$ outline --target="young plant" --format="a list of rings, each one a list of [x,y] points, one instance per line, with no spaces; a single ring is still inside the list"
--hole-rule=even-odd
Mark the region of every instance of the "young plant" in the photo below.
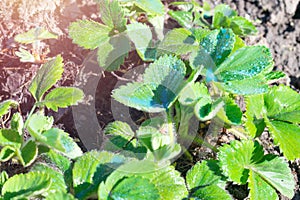
[[[5,128],[4,123],[0,132],[0,145],[2,148],[0,154],[0,161],[3,162],[16,158],[24,167],[31,165],[35,160],[38,154],[42,152],[42,149],[54,149],[71,158],[75,158],[81,155],[82,151],[69,135],[61,129],[53,128],[53,117],[44,116],[43,111],[44,107],[56,111],[60,108],[64,108],[68,106],[75,105],[83,98],[83,92],[77,88],[69,87],[58,87],[50,91],[48,90],[62,77],[63,67],[62,56],[57,56],[57,57],[45,63],[37,73],[30,85],[29,90],[36,101],[24,123],[23,118],[19,112],[14,113],[11,119],[9,128]],[[16,106],[19,104],[12,100],[8,100],[0,103],[0,117],[9,112],[10,106]],[[31,136],[25,139],[25,135],[29,134]],[[37,107],[40,109],[35,113]]]
[[[144,23],[139,23],[138,16],[143,13],[147,18],[147,20],[156,28],[154,28],[159,39],[162,39],[163,34],[162,32],[162,28],[164,21],[164,6],[159,0],[151,1],[147,0],[143,1],[138,0],[134,1],[120,1],[115,0],[111,1],[107,0],[97,0],[100,9],[101,19],[103,23],[99,23],[92,20],[81,20],[72,23],[69,27],[69,34],[74,43],[86,49],[90,49],[92,50],[97,49],[97,56],[99,65],[108,71],[118,70],[131,50],[130,40],[132,40],[136,47],[138,53],[144,61],[154,61],[156,52],[152,46],[152,33],[150,27]],[[132,23],[128,25],[127,24],[128,19]]]
[[[141,160],[129,159],[117,154],[104,151],[91,151],[76,159],[77,160],[73,163],[55,152],[51,151],[45,154],[51,159],[46,163],[36,163],[31,169],[29,173],[15,175],[9,178],[5,172],[2,176],[1,183],[2,187],[1,194],[4,199],[38,198],[51,200],[56,199],[93,199],[97,198],[101,200],[108,199],[118,199],[122,198],[131,199],[171,199],[182,199],[187,196],[187,191],[184,180],[176,170],[171,166],[166,166],[163,168],[150,160]]]
[[[228,5],[222,4],[216,6],[212,12],[209,3],[204,2],[202,7],[195,1],[190,2],[174,2],[169,5],[180,7],[182,10],[171,10],[167,13],[173,18],[183,27],[189,29],[203,27],[201,28],[212,29],[228,28],[232,29],[235,34],[239,36],[245,36],[252,35],[257,33],[257,29],[250,21],[243,17],[237,15],[237,12],[229,7]],[[212,18],[212,23],[209,23],[209,18]]]
[[[36,27],[24,33],[19,34],[14,37],[15,41],[27,45],[31,43],[32,47],[31,51],[28,51],[20,47],[16,54],[20,59],[21,62],[23,62],[44,63],[45,61],[44,57],[46,56],[48,52],[45,52],[44,45],[41,41],[43,40],[50,39],[58,39],[57,35],[51,33],[45,29],[44,28]]]
[[[298,140],[299,125],[297,101],[300,95],[286,87],[282,86],[270,88],[269,83],[275,81],[284,76],[283,72],[273,72],[273,60],[269,49],[263,46],[246,46],[242,40],[236,36],[232,29],[224,28],[209,30],[198,28],[191,30],[180,28],[169,32],[159,46],[162,55],[144,71],[142,81],[129,83],[114,90],[112,97],[121,103],[139,110],[151,113],[165,112],[167,121],[171,127],[167,132],[170,138],[183,138],[188,137],[189,121],[194,114],[201,122],[217,117],[224,121],[226,128],[245,127],[244,133],[240,132],[237,136],[243,138],[242,142],[235,141],[220,148],[219,159],[222,172],[229,180],[241,184],[249,183],[250,193],[250,199],[277,199],[276,190],[289,198],[293,198],[295,185],[291,172],[283,157],[275,157],[271,155],[263,155],[262,147],[257,143],[249,139],[248,133],[253,137],[258,136],[267,125],[275,141],[279,145],[287,159],[292,160],[300,157],[296,147],[300,144]],[[219,191],[215,199],[222,197],[226,199],[231,197],[219,185],[219,181],[208,183],[199,183],[190,187],[192,197],[205,199],[210,194]],[[246,97],[247,110],[245,114],[247,119],[245,124],[242,111],[235,101],[237,96]],[[185,63],[176,56],[189,55]],[[283,98],[286,93],[291,97],[288,102]],[[139,142],[143,143],[139,137],[133,137]],[[258,190],[258,185],[263,185],[263,189]],[[173,147],[177,141],[173,140]],[[223,180],[221,176],[217,180]],[[233,160],[237,158],[237,163]]]

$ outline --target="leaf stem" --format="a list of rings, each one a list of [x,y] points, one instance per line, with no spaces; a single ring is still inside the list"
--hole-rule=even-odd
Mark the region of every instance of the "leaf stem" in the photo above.
[[[27,117],[27,121],[26,119],[22,132],[22,135],[24,135],[24,132],[28,124],[30,118],[34,112],[37,107],[37,106],[35,103]]]

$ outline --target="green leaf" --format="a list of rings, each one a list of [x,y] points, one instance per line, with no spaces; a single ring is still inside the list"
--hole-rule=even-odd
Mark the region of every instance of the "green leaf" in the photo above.
[[[59,171],[55,170],[48,166],[44,164],[38,163],[40,164],[35,164],[31,169],[31,171],[36,172],[44,173],[48,175],[51,179],[51,185],[47,192],[47,195],[45,194],[42,195],[44,196],[48,196],[49,194],[54,193],[60,192],[65,193],[67,192],[67,186],[66,186],[63,174]]]
[[[56,57],[56,58],[49,61],[42,66],[38,71],[31,83],[29,90],[33,96],[37,101],[41,101],[43,96],[47,90],[48,90],[61,78],[63,71],[63,59],[60,55]]]
[[[129,39],[124,35],[123,34],[119,34],[119,35],[112,36],[109,40],[107,40],[100,45],[97,52],[98,57],[97,58],[99,65],[103,68],[108,71],[111,71],[118,70],[123,63],[128,54],[129,51],[131,50],[130,43]]]
[[[56,166],[63,172],[65,173],[70,167],[71,166],[71,162],[70,160],[59,153],[51,149],[50,148],[49,152],[45,153],[44,155],[46,156],[47,160],[49,163],[53,163]]]
[[[101,15],[101,19],[103,22],[105,24],[112,29],[117,30],[119,33],[125,31],[126,29],[126,23],[127,21],[124,16],[124,13],[121,6],[119,4],[118,0],[97,0],[100,6],[99,5],[100,10],[99,11]]]
[[[253,35],[257,33],[257,30],[255,26],[249,21],[243,17],[237,16],[235,16],[231,18],[230,28],[231,27],[235,34],[242,36],[249,35]]]
[[[214,76],[209,74],[216,70],[216,69],[228,56],[231,52],[234,47],[235,41],[235,36],[232,31],[233,30],[227,29],[219,29],[221,30],[216,30],[212,31],[203,38],[200,43],[200,47],[198,51],[194,51],[191,56],[190,58],[190,62],[193,68],[195,68],[202,65],[203,66],[207,69],[206,75],[207,77],[212,76]]]
[[[34,162],[37,157],[38,153],[38,149],[36,144],[35,141],[29,140],[22,148],[20,154],[21,152],[20,159],[20,160],[23,166],[25,167],[29,166]]]
[[[282,194],[290,199],[292,199],[294,195],[295,181],[290,169],[288,165],[283,158],[278,157],[270,155],[266,155],[264,158],[263,162],[258,163],[251,167],[252,170],[257,174],[264,180],[276,189]]]
[[[44,137],[41,133],[45,131],[50,129],[52,127],[54,119],[52,118],[54,117],[47,117],[43,115],[39,114],[34,114],[28,119],[27,120],[29,121],[26,121],[27,125],[27,128],[31,136],[33,136],[35,139],[40,140],[44,139]]]
[[[46,106],[46,107],[51,109],[57,112],[58,110],[58,108],[65,108],[72,105],[77,105],[78,102],[83,99],[84,95],[82,91],[80,89],[72,87],[60,87],[53,89],[50,93],[45,96],[45,98],[41,103],[41,104]]]
[[[222,89],[225,90],[234,94],[243,95],[252,95],[265,93],[267,92],[269,87],[268,88],[267,82],[264,78],[264,75],[260,75],[250,78],[248,78],[241,80],[237,80],[227,81],[219,83],[216,83],[217,86],[219,84]]]
[[[141,110],[148,112],[160,112],[165,110],[171,106],[184,86],[186,84],[184,80],[185,72],[185,66],[183,62],[175,57],[169,56],[163,56],[150,65],[145,71],[142,83],[138,82],[130,83],[126,85],[114,90],[112,95],[114,99],[128,106]],[[131,91],[130,95],[127,91]]]
[[[286,86],[281,85],[277,87],[273,87],[264,97],[265,105],[265,107],[267,111],[268,118],[273,119],[289,122],[296,123],[300,123],[300,96],[297,92]]]
[[[0,117],[1,117],[9,112],[9,109],[12,107],[16,108],[19,104],[17,104],[19,103],[13,100],[7,100],[5,101],[4,101],[0,103]]]
[[[110,198],[115,199],[127,199],[138,200],[142,199],[149,200],[153,200],[157,199],[158,200],[160,196],[157,189],[153,183],[152,183],[147,179],[141,177],[137,177],[131,176],[133,177],[126,178],[122,180],[114,186],[114,187],[110,193]]]
[[[200,46],[209,54],[214,61],[216,66],[219,66],[227,57],[231,52],[234,46],[235,42],[235,36],[232,31],[231,29],[219,29],[221,30],[217,30],[213,31],[208,35],[200,42]]]
[[[136,83],[129,83],[126,85],[121,86],[117,89],[113,90],[113,92],[112,97],[119,102],[124,104],[125,105],[132,107],[138,110],[141,110],[149,112],[159,112],[165,110],[161,105],[156,105],[153,101],[153,99],[155,95],[155,86],[152,85],[135,82]],[[128,91],[132,91],[129,94]]]
[[[13,117],[12,115],[11,124],[11,129],[18,131],[19,134],[22,135],[24,124],[22,116],[19,112],[15,113],[14,113]]]
[[[97,192],[98,185],[103,181],[105,181],[108,175],[116,168],[125,162],[125,157],[108,152],[102,151],[103,152],[95,151],[91,151],[86,153],[82,156],[76,161],[72,170],[73,178],[73,185],[75,192],[75,196],[79,199],[85,199],[91,195]]]
[[[23,141],[22,135],[21,137],[18,132],[14,130],[10,129],[0,129],[0,146],[10,146],[16,148],[20,148]]]
[[[225,144],[224,146],[220,148],[220,151],[218,155],[223,172],[224,170],[224,175],[228,176],[230,180],[231,180],[239,184],[246,184],[249,175],[249,171],[248,167],[252,162],[256,162],[261,160],[263,156],[263,153],[261,148],[258,144],[253,142],[249,140],[244,140],[240,142],[236,140],[232,142],[231,141],[230,145]],[[256,154],[259,155],[257,160],[252,160],[253,155],[256,150],[258,152],[262,155]]]
[[[68,29],[70,37],[72,38],[73,42],[74,43],[86,49],[94,49],[100,46],[104,43],[109,40],[109,33],[111,30],[111,28],[101,24],[92,20],[78,20],[80,21],[72,22]]]
[[[158,129],[152,126],[141,126],[138,130],[136,134],[139,142],[153,153],[154,158],[158,161],[163,160],[169,160],[175,157],[181,152],[181,148],[179,144],[174,143],[174,138],[177,137],[173,134],[177,131],[175,131],[175,127],[171,124],[166,123],[161,125]],[[171,126],[172,126],[171,134],[169,128]]]
[[[132,130],[130,126],[126,123],[119,121],[115,121],[111,123],[110,123],[105,127],[104,132],[105,134],[109,134],[109,140],[104,143],[103,148],[104,150],[112,152],[119,152],[123,155],[129,157],[134,157],[143,158],[147,150],[143,147],[139,145],[137,145],[135,137],[135,133]]]
[[[186,54],[195,50],[198,49],[198,45],[195,44],[195,38],[193,37],[191,32],[183,28],[177,28],[169,31],[165,36],[163,40],[159,45],[158,50],[169,53],[173,53],[179,55]]]
[[[223,98],[223,100],[225,104],[223,108],[224,112],[219,112],[223,114],[219,115],[221,116],[221,120],[222,118],[225,122],[226,123],[234,125],[238,125],[242,123],[242,116],[243,114],[240,108],[235,102],[234,100],[228,97],[227,98]]]
[[[167,86],[172,83],[176,83],[177,82],[171,79],[172,78],[176,78],[176,76],[179,76],[179,79],[183,79],[185,75],[186,71],[185,65],[181,60],[176,57],[166,55],[161,57],[153,63],[146,69],[144,74],[143,77],[143,81],[146,83],[150,83],[155,84],[153,83],[163,84]],[[177,90],[178,84],[175,84]]]
[[[250,95],[245,98],[246,108],[246,110],[245,115],[247,119],[246,118],[245,126],[248,132],[252,138],[256,138],[255,137],[260,135],[264,129],[266,127],[265,126],[264,122],[262,125],[263,119],[262,121],[264,110],[264,99],[263,94],[258,94],[260,95]],[[263,127],[260,126],[264,125]]]
[[[210,185],[203,188],[199,189],[195,192],[193,193],[192,197],[196,197],[196,199],[214,200],[218,199],[227,200],[231,200],[232,198],[227,192],[216,185]]]
[[[60,129],[56,128],[52,128],[46,131],[42,134],[42,138],[38,138],[39,142],[41,142],[47,146],[51,148],[53,148],[59,151],[63,154],[72,159],[73,159],[82,155],[82,152],[80,148],[76,143],[69,135],[69,134]]]
[[[280,71],[272,71],[272,72],[265,74],[265,76],[266,80],[271,81],[277,80],[282,78],[286,77],[286,74],[284,72]]]
[[[5,146],[1,149],[0,156],[0,160],[1,162],[5,162],[12,158],[15,154],[15,149],[13,147],[9,146]]]
[[[15,55],[19,57],[21,62],[30,62],[34,63],[36,60],[36,58],[28,51],[20,47],[18,52],[17,50],[15,53]]]
[[[221,109],[224,105],[224,101],[223,103],[222,99],[217,99],[216,101],[212,102],[210,99],[206,98],[201,98],[197,103],[194,108],[194,111],[197,118],[202,121],[206,121],[211,119],[217,115],[217,114]]]
[[[229,18],[233,17],[237,15],[236,11],[235,11],[229,7],[230,6],[223,4],[217,5],[214,9],[213,26],[214,28],[227,27],[229,26],[230,22]]]
[[[45,173],[37,172],[30,172],[26,174],[19,174],[15,175],[7,180],[3,186],[2,191],[2,195],[5,199],[9,199],[13,200],[28,198],[32,197],[36,197],[42,194],[47,191],[51,184],[51,180],[49,176]]]
[[[6,171],[3,170],[0,174],[0,189],[1,191],[4,184],[9,178],[9,177]]]
[[[187,172],[186,179],[187,185],[190,191],[191,190],[198,188],[204,188],[211,185],[216,185],[220,183],[222,183],[220,174],[220,170],[218,165],[215,161],[211,160],[207,161],[198,162]]]
[[[188,29],[192,28],[193,24],[193,16],[191,12],[185,11],[174,11],[170,10],[169,12],[168,10],[168,13],[170,16],[171,17],[177,21],[181,26]]]
[[[148,13],[154,15],[164,15],[164,6],[160,0],[135,0],[133,1],[136,6],[142,9]]]
[[[191,28],[191,33],[192,31],[193,35],[198,43],[200,44],[201,41],[210,34],[211,34],[211,31],[207,29],[201,28],[193,28],[192,30]]]
[[[104,132],[105,134],[109,134],[119,136],[121,136],[126,139],[129,140],[136,135],[134,133],[131,128],[127,123],[119,121],[115,121],[110,123],[105,127]]]
[[[274,142],[275,144],[279,144],[279,146],[285,157],[289,160],[293,160],[297,158],[300,158],[300,151],[299,147],[300,143],[300,127],[297,125],[291,124],[284,122],[273,120],[271,121],[267,121],[266,124],[269,129],[270,132],[272,137],[274,138]]]
[[[27,44],[33,43],[38,40],[52,39],[56,39],[59,37],[56,35],[51,33],[45,29],[43,28],[38,27],[36,28],[30,29],[30,30],[24,33],[16,35],[14,39],[15,39],[15,41],[20,43]]]
[[[134,23],[127,25],[127,34],[129,38],[134,44],[137,51],[142,60],[147,61],[154,61],[155,57],[156,57],[156,49],[155,51],[154,47],[151,47],[152,39],[152,33],[150,27],[144,24],[140,23]]]
[[[159,16],[151,17],[149,20],[149,22],[153,25],[155,33],[156,33],[157,37],[160,41],[162,41],[164,37],[164,22],[165,16],[163,15],[157,15]]]
[[[240,142],[238,141],[234,141],[229,145],[225,145],[221,147],[218,156],[220,160],[221,167],[225,175],[229,177],[229,179],[237,183],[242,184],[249,182],[250,191],[250,195],[255,199],[258,197],[264,197],[261,199],[268,199],[270,196],[273,199],[278,199],[274,190],[275,189],[282,193],[284,195],[290,198],[294,197],[294,190],[295,184],[293,176],[289,167],[287,163],[281,158],[277,157],[273,155],[263,155],[263,148],[256,142],[249,140]],[[260,188],[266,184],[270,185],[260,190],[255,190],[259,187]]]
[[[278,198],[276,191],[275,191],[271,185],[270,185],[256,173],[252,171],[250,171],[249,176],[249,183],[248,187],[251,188],[249,196],[251,200],[259,200],[264,199],[277,200]]]
[[[46,200],[76,200],[76,198],[70,194],[69,193],[65,193],[60,191],[57,191],[57,192],[49,194],[48,196],[47,194]]]
[[[111,190],[114,188],[114,185],[124,178],[128,177],[137,176],[147,179],[153,184],[154,184],[157,190],[159,191],[160,199],[168,200],[179,199],[185,198],[188,192],[186,188],[184,179],[181,177],[179,172],[175,170],[172,166],[165,167],[159,166],[155,163],[151,161],[147,160],[141,161],[132,161],[125,164],[121,166],[110,175],[106,180],[107,181],[101,183],[98,190],[98,199],[107,199]],[[147,198],[148,196],[143,197]]]
[[[259,74],[263,73],[267,73],[271,71],[273,67],[273,59],[269,49],[264,46],[248,46],[239,49],[235,52],[227,59],[226,59],[214,73],[219,79],[225,82],[227,81],[240,80],[253,77]]]
[[[241,48],[247,45],[245,43],[237,34],[235,37],[235,42],[234,47],[231,53],[232,53]]]
[[[204,98],[210,99],[210,95],[208,91],[208,88],[203,83],[197,82],[196,83],[192,82],[193,83],[190,83],[184,88],[180,94],[178,101],[183,105],[192,105],[196,103],[199,99]]]

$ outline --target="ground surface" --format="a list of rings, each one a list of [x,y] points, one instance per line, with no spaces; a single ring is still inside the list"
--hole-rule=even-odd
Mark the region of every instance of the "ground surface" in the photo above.
[[[92,59],[87,61],[87,57],[93,57],[93,54],[88,51],[82,49],[72,43],[67,34],[67,28],[69,24],[77,19],[88,18],[98,20],[98,8],[92,0],[40,0],[36,1],[28,0],[10,1],[12,0],[2,0],[0,3],[0,101],[10,98],[17,100],[21,103],[20,109],[25,117],[33,103],[33,101],[26,89],[32,77],[40,65],[29,63],[21,63],[15,52],[21,46],[13,41],[14,36],[36,26],[46,27],[49,30],[59,35],[59,40],[48,40],[45,45],[49,48],[50,52],[47,56],[52,57],[58,54],[62,54],[65,65],[65,71],[62,80],[57,84],[64,85],[69,85],[76,84],[76,80],[82,78],[79,73],[84,69],[88,68],[99,69]],[[259,43],[270,47],[273,53],[276,68],[284,71],[289,76],[285,83],[291,85],[295,90],[300,90],[300,7],[299,0],[210,0],[209,3],[214,6],[220,3],[226,3],[238,10],[239,14],[253,20],[258,28],[259,32],[258,36],[253,36],[247,39],[247,44],[254,44]],[[81,119],[85,122],[80,124],[70,109],[61,110],[57,113],[50,112],[49,114],[54,115],[56,123],[64,128],[69,133],[76,137],[83,128],[87,132],[99,131],[108,123],[121,116],[114,116],[110,97],[111,91],[115,86],[118,80],[114,74],[98,71],[102,78],[96,78],[92,88],[94,92],[94,99],[90,101],[95,104],[94,108],[95,120],[88,119]],[[129,68],[133,65],[138,65],[142,64],[135,53],[131,53],[122,68]],[[244,187],[229,187],[238,199],[242,199],[248,194]],[[290,164],[295,175],[295,179],[300,180],[300,176],[299,161]],[[191,146],[190,151],[197,160],[209,155],[201,156],[201,149]],[[88,149],[100,146],[97,142],[98,138],[92,138],[93,141],[86,141],[94,144],[88,147]],[[182,157],[182,163],[178,164],[184,169],[184,166],[190,167],[191,163]],[[172,28],[178,25],[170,19],[166,21],[167,28]],[[130,111],[132,118],[139,118],[144,115],[135,111]],[[99,125],[88,130],[86,122],[95,123]],[[217,139],[227,141],[229,137],[223,134]],[[300,199],[299,185],[298,190],[294,199]],[[269,152],[278,153],[278,149],[268,149]],[[265,138],[266,147],[269,142],[267,132]],[[91,110],[87,110],[84,112],[91,112]]]

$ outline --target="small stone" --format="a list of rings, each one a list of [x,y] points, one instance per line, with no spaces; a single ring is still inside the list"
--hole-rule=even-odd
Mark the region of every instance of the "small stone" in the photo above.
[[[286,12],[291,15],[294,15],[297,9],[297,5],[298,5],[300,1],[298,0],[284,0],[286,7]]]

